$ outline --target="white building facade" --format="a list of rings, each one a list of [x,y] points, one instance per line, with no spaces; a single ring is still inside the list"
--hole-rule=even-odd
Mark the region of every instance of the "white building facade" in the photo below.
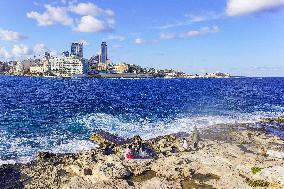
[[[73,56],[63,56],[61,57],[51,57],[42,59],[39,63],[33,64],[30,68],[30,72],[31,74],[42,75],[48,75],[62,77],[70,77],[76,75],[82,75],[86,73],[87,71],[87,67],[88,61],[82,58],[80,58]]]
[[[86,60],[82,58],[78,58],[74,56],[67,56],[69,57],[64,56],[62,57],[51,57],[49,60],[50,69],[50,73],[56,76],[67,77],[69,77],[75,75],[82,75],[86,73],[87,60]]]

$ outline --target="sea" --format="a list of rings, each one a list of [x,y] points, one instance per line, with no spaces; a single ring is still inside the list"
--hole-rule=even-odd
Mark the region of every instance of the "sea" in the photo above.
[[[131,137],[138,134],[146,139],[170,133],[185,132],[190,133],[194,125],[201,129],[218,124],[248,123],[256,125],[262,117],[275,117],[284,115],[284,78],[238,78],[216,79],[168,79],[164,78],[126,79],[94,79],[47,78],[0,75],[0,164],[13,163],[25,163],[33,160],[38,151],[48,151],[58,153],[76,152],[96,147],[89,139],[90,135],[98,129],[103,130],[122,137]],[[284,136],[284,127],[275,125],[268,128],[268,132],[274,135]]]

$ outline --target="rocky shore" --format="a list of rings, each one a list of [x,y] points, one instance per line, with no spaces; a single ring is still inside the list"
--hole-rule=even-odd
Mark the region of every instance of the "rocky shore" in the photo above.
[[[90,139],[100,144],[99,148],[81,152],[74,154],[54,154],[46,152],[38,153],[36,161],[26,164],[4,165],[0,166],[0,188],[6,189],[31,188],[36,188],[91,189],[167,189],[216,188],[284,188],[284,141],[276,136],[272,136],[260,130],[250,129],[245,125],[218,125],[208,129],[201,130],[201,141],[197,150],[191,147],[186,151],[182,146],[182,141],[184,137],[192,147],[192,140],[189,134],[185,133],[181,133],[163,136],[148,140],[141,141],[156,153],[149,158],[143,159],[123,159],[121,158],[125,145],[131,143],[136,140],[141,140],[137,135],[135,138],[125,140],[107,133],[101,132],[94,133]],[[112,144],[116,145],[114,153],[106,155],[105,151],[105,147]],[[171,150],[173,146],[176,147],[175,153]]]

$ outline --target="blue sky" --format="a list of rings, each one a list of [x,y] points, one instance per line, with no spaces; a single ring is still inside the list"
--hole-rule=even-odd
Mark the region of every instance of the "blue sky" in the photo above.
[[[84,55],[87,59],[98,52],[101,41],[107,41],[109,48],[109,57],[116,63],[123,61],[133,64],[138,64],[145,67],[164,68],[171,68],[191,73],[201,73],[218,71],[231,73],[235,75],[258,76],[284,76],[284,0],[204,0],[200,1],[192,0],[143,0],[138,1],[130,0],[31,0],[27,1],[19,0],[0,1],[0,60],[19,59],[42,54],[45,50],[59,55],[62,51],[69,50],[71,42],[78,41],[84,42]]]

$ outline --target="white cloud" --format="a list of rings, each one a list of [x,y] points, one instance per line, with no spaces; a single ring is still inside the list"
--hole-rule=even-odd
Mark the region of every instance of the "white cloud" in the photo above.
[[[161,29],[161,30],[173,28],[178,27],[186,26],[191,25],[195,23],[204,22],[209,21],[216,20],[224,18],[225,15],[223,14],[218,13],[214,12],[204,12],[204,13],[196,15],[197,14],[187,14],[185,15],[185,19],[181,21],[176,21],[178,22],[163,25],[154,27],[152,28],[157,29]]]
[[[165,40],[175,39],[180,38],[186,38],[195,37],[208,34],[216,33],[220,31],[220,30],[218,26],[214,26],[210,27],[204,27],[199,30],[192,30],[185,33],[161,33],[160,35],[160,39]]]
[[[171,39],[175,39],[177,37],[176,33],[161,33],[160,35],[160,39],[166,40]]]
[[[28,47],[29,46],[27,46],[23,44],[18,44],[14,45],[11,52],[13,56],[19,58],[19,57],[23,57],[29,55],[30,55],[30,51]]]
[[[0,47],[0,57],[4,59],[4,60],[21,59],[28,58],[31,54],[31,52],[27,45],[21,44],[17,44],[12,47],[11,51],[6,50],[4,47]]]
[[[45,10],[42,14],[36,11],[32,11],[27,13],[27,17],[36,20],[39,26],[48,26],[56,24],[61,24],[66,26],[70,26],[74,31],[81,32],[97,32],[108,31],[112,30],[115,23],[114,17],[114,12],[109,9],[103,9],[99,7],[92,3],[78,3],[77,5],[75,1],[68,1],[64,0],[60,3],[65,4],[60,7],[53,6],[49,4],[45,4]]]
[[[5,60],[11,58],[11,54],[3,47],[0,47],[0,57],[4,59]]]
[[[89,2],[90,3],[80,3],[76,5],[71,6],[70,9],[71,11],[80,15],[90,15],[95,17],[98,16],[103,15],[110,16],[110,17],[114,16],[114,12],[112,10],[108,9],[104,9],[100,8],[94,4]]]
[[[227,5],[226,11],[229,16],[237,16],[241,15],[254,13],[258,12],[265,11],[281,7],[282,6],[284,6],[284,0],[228,0]]]
[[[159,40],[145,40],[141,38],[137,38],[134,40],[134,44],[140,45],[145,44],[155,44],[159,42]]]
[[[103,39],[106,40],[116,40],[121,42],[125,40],[125,37],[124,36],[114,35],[110,35],[107,37]]]
[[[140,38],[136,38],[134,42],[134,43],[139,45],[142,44],[146,43],[146,41]]]
[[[89,16],[83,16],[80,21],[78,25],[75,29],[75,31],[80,32],[97,32],[108,31],[113,29],[113,20],[106,20],[106,21],[98,19],[92,16],[88,15]]]
[[[7,41],[17,41],[23,39],[27,38],[26,37],[17,32],[12,31],[8,30],[5,30],[0,28],[0,40]]]
[[[45,44],[41,43],[39,43],[35,45],[34,46],[31,50],[27,45],[21,44],[15,44],[10,51],[6,50],[4,47],[0,47],[0,58],[2,58],[6,60],[12,60],[19,59],[17,60],[29,58],[33,56],[34,55],[38,56],[39,55],[44,55],[45,51],[46,52],[54,53],[52,51],[47,48]]]
[[[181,37],[194,37],[198,36],[212,33],[216,33],[220,31],[219,27],[218,26],[214,26],[212,27],[204,27],[199,30],[195,30],[189,31],[188,32],[181,35]]]
[[[72,25],[74,21],[73,22],[73,18],[72,18],[68,15],[67,10],[65,7],[54,7],[50,5],[46,4],[48,5],[45,5],[45,9],[46,9],[44,13],[40,13],[35,11],[28,12],[27,15],[28,18],[34,19],[37,21],[39,26],[47,26],[57,24],[68,25]]]
[[[46,52],[50,52],[50,51],[46,46],[45,44],[41,43],[37,44],[33,47],[33,53],[36,55],[42,55]]]

